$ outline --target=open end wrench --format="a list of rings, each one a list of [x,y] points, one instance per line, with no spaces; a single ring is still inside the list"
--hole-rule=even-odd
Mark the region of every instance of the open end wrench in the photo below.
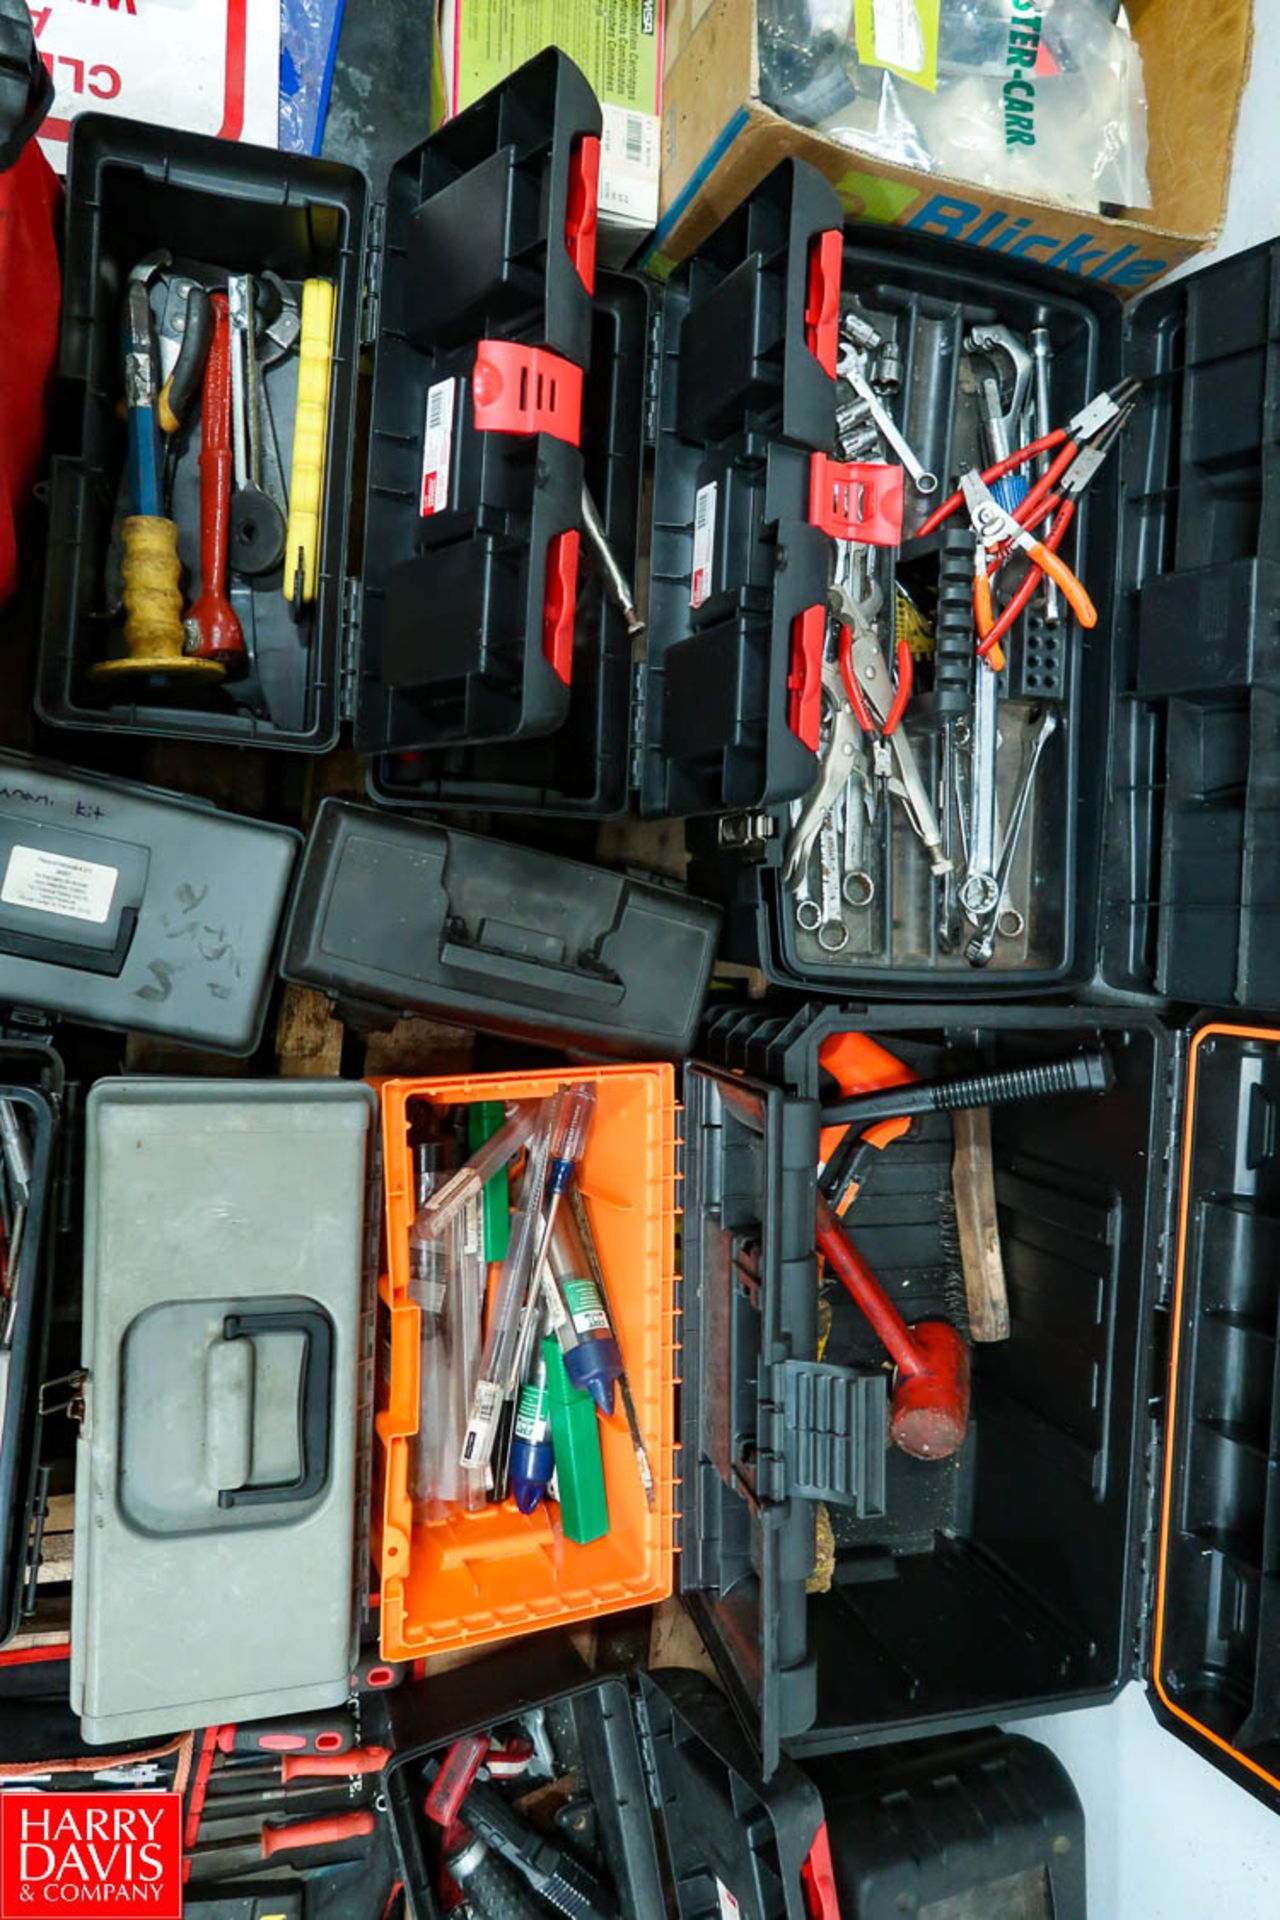
[[[822,824],[819,836],[821,891],[821,919],[817,931],[817,943],[825,953],[834,954],[843,950],[849,942],[849,932],[843,918],[843,901],[841,867],[841,839],[834,806]]]
[[[976,667],[970,751],[969,829],[966,838],[966,870],[958,890],[958,900],[966,918],[976,927],[996,911],[1000,899],[996,876],[996,805],[999,675],[981,662]]]
[[[231,562],[239,572],[256,576],[280,564],[284,551],[287,523],[282,508],[262,487],[261,430],[259,375],[255,344],[254,283],[250,275],[228,274],[227,295],[231,341],[232,437],[236,486],[231,505]]]
[[[995,877],[996,905],[966,947],[965,956],[971,966],[987,965],[992,958],[996,931],[1006,912],[1018,919],[1020,932],[1024,921],[1014,908],[1001,909],[1026,817],[1039,765],[1046,745],[1059,725],[1057,707],[1049,706],[1045,710],[1039,726],[1035,732],[1017,790],[1004,836]]]

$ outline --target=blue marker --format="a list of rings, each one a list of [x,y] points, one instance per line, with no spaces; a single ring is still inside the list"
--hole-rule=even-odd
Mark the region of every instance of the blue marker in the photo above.
[[[547,1372],[540,1339],[534,1341],[530,1376],[521,1386],[517,1403],[511,1448],[509,1476],[512,1494],[518,1511],[532,1515],[547,1495],[554,1466],[550,1408],[546,1386]]]

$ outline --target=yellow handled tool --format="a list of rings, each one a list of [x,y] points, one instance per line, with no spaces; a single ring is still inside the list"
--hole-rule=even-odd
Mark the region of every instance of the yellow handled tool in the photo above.
[[[314,600],[317,594],[321,512],[326,455],[337,292],[333,281],[309,278],[302,286],[300,352],[285,556],[284,594],[294,611]]]

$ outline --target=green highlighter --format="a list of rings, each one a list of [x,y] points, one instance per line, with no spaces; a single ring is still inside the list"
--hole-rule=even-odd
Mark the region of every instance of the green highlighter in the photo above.
[[[507,1169],[503,1167],[489,1179],[483,1190],[484,1258],[491,1263],[506,1260],[509,1245],[510,1217],[509,1179]],[[471,1102],[467,1108],[468,1151],[473,1153],[504,1126],[505,1108],[501,1101]]]
[[[569,1380],[558,1340],[548,1335],[542,1341],[561,1522],[566,1539],[576,1544],[587,1544],[608,1533],[608,1512],[596,1408],[589,1392],[574,1387]]]

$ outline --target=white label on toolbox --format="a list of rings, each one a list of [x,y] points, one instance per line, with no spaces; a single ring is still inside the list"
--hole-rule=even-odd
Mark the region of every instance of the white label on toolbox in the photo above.
[[[118,868],[17,844],[12,847],[0,893],[3,903],[101,925],[107,921],[118,877]]]
[[[717,1877],[716,1882],[721,1920],[740,1920],[742,1909],[738,1900],[730,1890]]]
[[[690,604],[695,609],[701,606],[708,597],[711,589],[711,574],[715,540],[718,482],[709,482],[698,489],[695,502],[693,549],[690,594]]]
[[[427,517],[448,507],[456,381],[450,378],[433,385],[428,391],[424,435],[420,517]]]

